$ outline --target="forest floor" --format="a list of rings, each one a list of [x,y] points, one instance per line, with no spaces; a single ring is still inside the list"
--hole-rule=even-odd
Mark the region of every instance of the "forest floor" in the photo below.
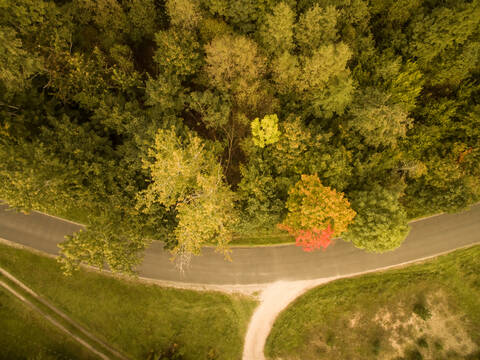
[[[174,349],[186,359],[214,358],[219,359],[237,359],[241,357],[244,337],[248,321],[256,304],[253,298],[239,295],[229,295],[216,292],[200,292],[167,288],[142,283],[135,280],[122,280],[93,271],[82,269],[66,279],[55,260],[29,251],[0,244],[0,262],[1,266],[102,340],[113,345],[133,358],[146,359],[152,352],[165,353]],[[30,326],[24,321],[17,321],[19,316],[28,316],[20,314],[16,319],[2,318],[2,329],[13,336],[20,336],[23,330],[17,327]],[[35,340],[46,349],[58,349],[56,344],[62,342],[52,337],[52,342]],[[13,355],[17,350],[16,345],[18,341],[13,338],[5,340],[9,344]],[[14,303],[14,299],[1,292],[2,303]],[[26,357],[34,356],[36,347],[26,348]],[[0,311],[16,306],[15,304],[0,308]],[[37,325],[32,322],[32,330]]]
[[[402,359],[407,360],[436,359],[480,359],[480,273],[480,245],[460,250],[425,262],[404,268],[335,281],[311,290],[291,304],[277,319],[267,340],[265,351],[266,357],[274,359],[360,359]]]

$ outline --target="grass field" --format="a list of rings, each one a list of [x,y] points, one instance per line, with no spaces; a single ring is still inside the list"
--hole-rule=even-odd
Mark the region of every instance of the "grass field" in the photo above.
[[[240,359],[247,324],[256,304],[254,300],[238,295],[231,296],[214,292],[201,292],[164,288],[135,281],[118,279],[92,271],[82,270],[66,279],[55,260],[29,251],[0,244],[0,265],[91,331],[100,338],[137,359],[147,359],[152,352],[158,353],[172,351],[182,355],[179,359]],[[18,322],[11,320],[9,327]]]
[[[430,359],[435,360],[480,359],[480,245],[472,248],[457,251],[430,261],[400,269],[348,279],[339,280],[311,290],[291,304],[277,319],[267,341],[265,352],[269,358],[306,360],[311,359],[398,359],[413,360]]]
[[[0,344],[0,359],[10,360],[15,359],[95,359],[96,357],[62,332],[7,291],[2,287],[0,287],[0,325],[1,329]]]

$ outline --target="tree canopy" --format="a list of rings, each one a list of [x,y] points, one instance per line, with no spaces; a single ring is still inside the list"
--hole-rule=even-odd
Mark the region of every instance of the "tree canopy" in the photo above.
[[[281,223],[304,230],[323,227],[368,251],[387,251],[400,245],[408,232],[408,220],[425,214],[462,209],[480,200],[480,1],[356,0],[197,0],[58,0],[2,0],[0,4],[0,198],[23,211],[37,209],[85,223],[86,229],[62,243],[63,263],[69,271],[82,262],[131,273],[151,239],[160,239],[180,260],[199,253],[202,245],[213,244],[226,254],[231,237],[270,233]],[[327,196],[329,205],[312,202],[312,210],[302,206],[301,189],[309,189],[317,196]],[[327,207],[339,203],[342,212]]]

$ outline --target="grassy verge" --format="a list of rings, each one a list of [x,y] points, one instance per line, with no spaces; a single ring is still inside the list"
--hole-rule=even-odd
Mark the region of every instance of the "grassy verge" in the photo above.
[[[253,231],[251,233],[234,235],[230,245],[235,246],[261,246],[272,245],[291,244],[295,244],[295,238],[287,233],[276,228],[272,228],[271,231],[267,231],[263,230],[257,232]],[[411,219],[408,221],[417,221],[430,216],[437,215],[438,213],[431,212]]]
[[[95,359],[95,356],[74,340],[59,330],[37,313],[24,304],[10,293],[2,287],[0,287],[0,327],[2,330],[2,336],[0,336],[0,359],[29,359],[34,357],[37,359]]]
[[[256,303],[249,298],[237,295],[231,296],[213,292],[199,292],[166,288],[140,283],[136,281],[121,280],[91,271],[82,270],[68,278],[63,276],[56,260],[24,250],[0,244],[0,265],[99,337],[133,357],[139,359],[145,359],[153,352],[159,353],[176,352],[182,355],[179,359],[240,359],[246,327]]]
[[[230,244],[230,245],[235,246],[261,246],[268,245],[289,244],[296,243],[293,237],[287,234],[276,234],[274,231],[272,234],[258,235],[250,235],[234,236]]]
[[[286,233],[274,228],[270,232],[261,231],[250,234],[234,235],[230,245],[235,246],[262,246],[267,245],[290,244],[295,242],[294,238]],[[84,209],[77,208],[73,208],[63,212],[58,212],[50,211],[47,209],[39,210],[41,211],[57,217],[82,224],[89,224],[88,215]],[[163,239],[155,239],[159,241]]]
[[[278,230],[277,228],[274,228],[269,231],[263,230],[246,234],[240,234],[234,235],[232,240],[230,243],[231,246],[266,246],[270,245],[295,244],[295,238],[283,231]],[[40,211],[68,220],[82,224],[88,224],[88,213],[85,212],[85,209],[77,208],[70,208],[62,212],[56,211],[49,209],[40,209]],[[408,222],[417,221],[440,213],[431,211],[427,213],[421,213],[416,216],[411,218]],[[163,239],[155,239],[159,241]]]
[[[279,316],[268,338],[265,351],[270,358],[292,359],[436,359],[480,359],[480,245],[471,248],[457,251],[430,261],[400,269],[348,279],[339,280],[311,290],[296,301]]]

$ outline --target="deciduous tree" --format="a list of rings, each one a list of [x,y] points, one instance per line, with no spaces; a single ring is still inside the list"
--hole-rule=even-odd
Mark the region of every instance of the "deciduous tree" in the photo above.
[[[410,229],[408,225],[408,220],[406,212],[399,201],[400,192],[394,189],[390,190],[379,185],[375,185],[366,191],[358,191],[350,194],[352,201],[352,208],[356,211],[357,215],[354,222],[349,228],[347,232],[342,235],[342,238],[353,243],[356,247],[364,249],[371,252],[382,252],[394,250],[400,246],[407,236]]]
[[[265,72],[265,60],[258,50],[255,42],[243,36],[233,36],[227,35],[215,39],[205,47],[206,55],[206,62],[205,71],[211,84],[220,91],[232,94],[238,105],[243,108],[255,107],[262,101],[263,89],[261,87],[261,80]]]
[[[260,41],[264,48],[270,53],[276,55],[291,51],[294,47],[293,36],[293,31],[295,19],[295,13],[285,2],[281,2],[275,6],[272,14],[267,14],[263,23],[260,27],[259,34]]]
[[[167,0],[166,3],[166,7],[168,14],[170,18],[170,24],[188,31],[192,30],[197,27],[202,17],[199,9],[197,5],[194,1],[188,0]]]
[[[295,27],[295,38],[298,45],[304,54],[310,55],[322,46],[324,46],[336,41],[337,37],[337,29],[336,29],[338,13],[334,6],[329,6],[325,8],[320,7],[317,3],[314,6],[301,15],[299,20]]]
[[[307,115],[310,111],[315,117],[330,117],[335,113],[342,114],[345,108],[351,102],[353,91],[353,82],[349,75],[349,71],[346,65],[352,54],[351,50],[344,43],[324,45],[313,51],[312,56],[301,58],[302,64],[302,71],[299,79],[297,83],[297,90],[305,104]]]
[[[144,160],[144,166],[150,174],[151,181],[147,189],[141,193],[138,199],[138,207],[147,214],[159,204],[176,212],[177,225],[175,231],[177,243],[173,250],[174,255],[178,255],[179,263],[182,267],[192,254],[198,254],[202,246],[209,243],[215,244],[220,251],[227,253],[227,245],[231,238],[232,228],[236,221],[234,206],[234,194],[224,182],[222,170],[212,151],[208,151],[201,139],[189,133],[183,140],[178,137],[173,130],[159,130],[156,135],[155,141]]]
[[[364,95],[358,96],[356,102],[352,107],[351,112],[352,118],[348,123],[349,128],[353,129],[361,134],[366,144],[376,147],[383,146],[389,146],[394,147],[401,138],[406,136],[407,129],[411,122],[408,114],[401,105],[389,103],[389,96],[374,90],[367,91]]]
[[[278,128],[278,118],[276,114],[271,115],[267,115],[262,119],[256,118],[251,124],[252,133],[253,137],[253,141],[256,146],[263,148],[267,145],[276,143],[279,139],[280,135]]]
[[[356,212],[351,209],[349,201],[345,198],[342,193],[338,193],[332,188],[323,186],[317,175],[302,175],[301,179],[289,192],[289,197],[286,204],[288,211],[287,216],[280,226],[301,239],[305,231],[320,234],[323,229],[329,231],[331,236],[338,236],[347,230],[349,225],[353,222]]]
[[[200,68],[202,64],[200,52],[200,46],[194,33],[187,31],[173,29],[166,30],[159,32],[155,35],[155,41],[157,45],[157,49],[154,56],[154,60],[159,66],[160,73],[168,77],[177,77],[184,78],[195,73]]]

